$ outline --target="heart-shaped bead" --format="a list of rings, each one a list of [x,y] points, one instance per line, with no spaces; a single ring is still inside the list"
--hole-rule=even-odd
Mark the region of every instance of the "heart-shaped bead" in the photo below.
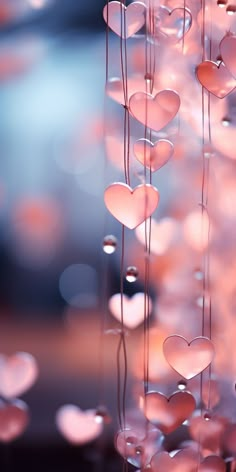
[[[8,398],[16,397],[27,391],[34,383],[36,381],[38,374],[38,369],[37,364],[33,356],[27,353],[23,352],[20,352],[8,357],[0,354],[0,393],[3,397]]]
[[[152,456],[159,451],[160,451],[164,437],[160,431],[151,425],[145,427],[145,432],[137,428],[127,428],[123,430],[118,433],[116,438],[115,443],[116,448],[120,455],[130,463],[136,467],[143,467],[147,465],[150,461]]]
[[[134,94],[130,97],[129,104],[129,108],[132,115],[140,122],[144,125],[156,131],[159,131],[171,122],[178,112],[180,105],[180,97],[175,91],[166,89],[158,93],[154,96],[148,93],[142,92],[138,92]]]
[[[150,422],[154,424],[165,434],[167,434],[173,431],[183,423],[187,419],[191,416],[196,407],[196,403],[194,398],[191,393],[186,391],[182,392],[176,392],[168,398],[161,393],[157,392],[151,392],[147,393],[143,407],[145,415]]]
[[[64,437],[71,443],[80,445],[85,444],[97,438],[101,433],[103,428],[102,423],[96,421],[96,410],[89,410],[83,411],[74,405],[69,404],[63,406],[57,411],[56,416],[56,423],[59,430]]]
[[[137,293],[131,298],[129,298],[125,295],[123,295],[123,323],[127,328],[134,329],[144,321],[144,308],[146,304],[146,313],[148,317],[152,309],[152,303],[150,297],[145,297],[145,293]],[[114,317],[121,323],[121,294],[115,294],[110,298],[109,303],[109,308]]]
[[[211,93],[217,97],[221,99],[227,96],[231,92],[233,91],[236,85],[236,81],[229,72],[227,68],[225,67],[223,63],[217,64],[212,61],[205,61],[201,63],[201,64],[197,66],[196,73],[198,79],[202,86]]]
[[[29,421],[28,407],[23,401],[17,400],[9,403],[0,402],[0,442],[8,443],[12,441],[18,437],[24,432],[28,425]]]
[[[157,36],[160,36],[161,40],[163,38],[171,40],[176,42],[181,40],[187,33],[190,29],[192,24],[192,16],[191,11],[187,8],[176,8],[172,9],[172,10],[165,6],[160,6],[157,11],[157,18],[158,22],[157,25]]]
[[[227,421],[224,417],[214,416],[211,419],[207,420],[199,413],[199,415],[192,417],[189,423],[189,432],[191,436],[195,441],[199,442],[199,437],[200,439],[201,445],[203,448],[213,452],[213,453],[217,453],[221,446],[222,438],[226,436],[224,433],[227,425]]]
[[[159,140],[154,143],[147,139],[140,139],[134,143],[134,153],[138,161],[140,161],[145,167],[149,168],[152,172],[156,171],[166,164],[172,156],[174,151],[174,147],[172,143],[168,140],[164,139]]]
[[[166,359],[170,366],[177,372],[186,379],[191,379],[207,368],[212,361],[215,353],[214,346],[210,339],[203,337],[194,338],[190,343],[183,337],[178,335],[171,335],[163,342],[163,352]]]
[[[107,208],[115,218],[128,228],[133,229],[150,217],[157,207],[159,200],[159,192],[155,187],[149,184],[136,186],[134,189],[123,183],[118,182],[110,185],[105,191],[104,196],[104,200]]]
[[[151,466],[152,472],[196,472],[196,466],[198,463],[198,456],[197,452],[190,449],[185,449],[178,452],[173,456],[171,456],[166,452],[162,452],[154,455],[151,461]]]
[[[127,7],[122,3],[118,1],[111,1],[106,4],[103,10],[103,17],[105,21],[112,30],[119,36],[123,38],[128,38],[134,34],[141,29],[145,22],[145,18],[146,8],[145,4],[138,2],[134,2],[127,6]]]
[[[222,40],[220,44],[220,53],[223,61],[226,66],[231,74],[236,80],[236,57],[235,53],[236,47],[236,37],[235,35],[227,34]]]

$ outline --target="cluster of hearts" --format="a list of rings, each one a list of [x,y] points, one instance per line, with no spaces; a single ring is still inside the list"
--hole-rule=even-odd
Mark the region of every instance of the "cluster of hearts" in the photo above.
[[[234,159],[234,152],[231,148],[234,131],[231,116],[222,116],[221,122],[217,123],[223,110],[228,110],[228,103],[219,108],[217,102],[233,93],[236,86],[236,35],[230,31],[235,19],[228,25],[226,17],[234,13],[234,8],[226,8],[227,1],[191,1],[185,2],[170,0],[154,1],[134,2],[127,6],[117,1],[111,1],[104,7],[103,16],[109,28],[124,41],[135,36],[142,27],[148,31],[144,39],[155,44],[154,53],[164,67],[162,71],[157,61],[157,69],[152,77],[152,93],[148,93],[147,77],[140,73],[145,62],[140,54],[140,64],[136,65],[140,75],[128,76],[126,80],[114,77],[106,82],[106,93],[111,99],[127,108],[131,119],[151,130],[158,139],[155,143],[142,138],[134,142],[133,153],[136,159],[151,172],[155,172],[166,164],[175,152],[175,145],[167,138],[171,131],[171,126],[178,113],[185,122],[184,129],[187,121],[204,143],[205,123],[208,119],[208,146],[204,151],[204,157],[209,159],[216,151]],[[186,389],[186,381],[179,381],[180,390],[169,396],[152,389],[146,395],[139,393],[139,409],[143,414],[143,419],[126,418],[126,428],[118,432],[115,443],[119,453],[136,468],[158,472],[164,470],[194,472],[225,471],[227,459],[233,471],[235,466],[234,458],[225,459],[236,454],[236,425],[226,416],[211,415],[206,409],[213,408],[220,402],[213,381],[209,379],[208,394],[199,398]],[[122,182],[114,182],[105,189],[104,199],[107,210],[123,225],[133,231],[155,212],[159,202],[159,192],[154,185],[143,183],[134,188]],[[165,338],[162,346],[165,359],[175,372],[187,380],[193,379],[209,367],[216,353],[212,341],[204,336],[195,337],[190,343],[181,335],[171,335]],[[187,421],[188,441],[179,442],[178,449],[169,453],[166,438]],[[197,107],[194,100],[194,88],[190,84],[195,80],[207,96],[210,103],[206,121],[203,100]],[[120,293],[110,299],[110,311],[120,320]],[[175,53],[180,61],[180,69],[190,65],[191,72],[184,81],[176,72]],[[130,301],[124,296],[124,324],[130,328],[134,327],[126,315]],[[231,146],[221,142],[222,127],[228,128],[228,136],[231,140]],[[212,134],[209,130],[214,122],[215,130]],[[136,294],[133,301],[144,294]],[[204,59],[200,64],[199,55]],[[210,102],[210,95],[215,100]],[[191,82],[187,85],[188,76]],[[191,111],[191,101],[194,105]]]

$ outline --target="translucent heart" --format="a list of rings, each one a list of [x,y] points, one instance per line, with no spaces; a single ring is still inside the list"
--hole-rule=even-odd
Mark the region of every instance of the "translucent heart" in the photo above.
[[[168,398],[161,393],[157,392],[149,392],[146,396],[143,405],[144,412],[149,421],[153,423],[165,434],[167,434],[173,431],[185,421],[194,411],[196,407],[196,403],[194,398],[191,393],[186,391],[182,392],[178,391]]]
[[[8,403],[1,401],[0,404],[0,441],[4,443],[10,442],[19,437],[25,430],[28,425],[29,421],[28,407],[23,401],[17,400],[16,401]]]
[[[139,121],[146,126],[156,131],[159,131],[171,122],[178,112],[180,105],[180,100],[179,96],[175,91],[171,90],[164,90],[153,96],[149,93],[139,92],[131,96],[129,103],[130,113]]]
[[[229,72],[227,68],[225,67],[223,63],[219,65],[211,61],[205,61],[197,66],[196,72],[198,79],[202,86],[208,90],[211,93],[217,97],[222,99],[222,98],[226,97],[229,93],[233,91],[236,85],[236,81]]]
[[[33,356],[27,353],[23,352],[18,352],[13,355],[8,357],[0,354],[0,392],[5,398],[9,398],[16,397],[27,391],[34,383],[36,381],[38,374],[38,369],[36,361]]]
[[[191,379],[200,373],[209,366],[213,359],[215,352],[213,344],[207,337],[199,337],[195,338],[189,343],[184,337],[177,335],[172,335],[165,340],[163,344],[163,352],[167,361],[174,370],[187,379]]]
[[[105,21],[112,30],[119,36],[123,38],[128,38],[134,34],[141,29],[145,21],[145,17],[146,7],[143,3],[139,2],[133,2],[127,7],[122,3],[117,1],[113,1],[106,4],[103,10],[103,17]]]
[[[134,153],[137,159],[146,167],[150,169],[154,172],[161,168],[161,167],[165,165],[172,156],[174,151],[174,146],[170,141],[165,139],[161,139],[154,143],[153,143],[147,139],[141,139],[136,141],[134,145]]]
[[[75,405],[68,404],[63,406],[57,411],[56,418],[56,423],[59,430],[64,437],[70,442],[74,444],[85,444],[97,438],[101,434],[103,427],[102,423],[96,422],[96,410],[89,410],[83,411]]]
[[[145,426],[144,430],[139,428],[127,428],[123,430],[118,433],[115,442],[115,446],[118,451],[128,462],[136,467],[144,467],[150,462],[151,458],[154,454],[160,450],[163,440],[163,436],[161,432],[153,426]]]
[[[151,312],[152,308],[152,302],[150,297],[145,297],[145,293],[137,293],[131,298],[130,298],[123,294],[123,320],[124,324],[127,328],[134,329],[144,321],[144,308],[146,303],[146,313],[147,317]],[[109,308],[111,312],[116,319],[121,322],[121,294],[115,294],[110,298],[109,303]]]
[[[153,186],[148,184],[146,185],[140,185],[133,189],[127,185],[122,183],[113,183],[105,190],[104,197],[106,207],[115,218],[128,228],[133,229],[143,222],[146,219],[155,211],[159,201],[159,191]]]

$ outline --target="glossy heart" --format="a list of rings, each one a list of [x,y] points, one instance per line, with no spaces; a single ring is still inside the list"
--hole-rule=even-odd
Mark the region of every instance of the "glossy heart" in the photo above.
[[[172,395],[169,399],[161,393],[157,392],[149,392],[146,396],[144,407],[144,412],[147,418],[150,422],[154,424],[165,434],[167,434],[173,431],[185,421],[194,411],[196,407],[196,403],[194,398],[190,392],[185,391],[183,392],[177,392]]]
[[[178,451],[174,456],[170,456],[167,452],[162,452],[155,455],[154,456],[151,461],[151,467],[153,472],[196,472],[196,466],[198,459],[198,453],[189,449]]]
[[[135,328],[144,321],[144,304],[146,304],[146,312],[148,317],[152,309],[152,303],[150,297],[145,297],[144,293],[137,293],[131,298],[129,298],[125,295],[123,295],[123,319],[124,325],[128,328],[133,329]],[[110,298],[109,303],[109,308],[114,317],[121,323],[121,294],[115,294]]]
[[[11,442],[22,434],[25,430],[28,425],[29,421],[29,417],[28,408],[26,404],[19,400],[10,403],[0,402],[0,441],[6,443]]]
[[[146,185],[140,185],[133,189],[127,185],[122,183],[113,183],[105,190],[104,197],[106,207],[115,218],[128,228],[133,229],[139,225],[155,211],[159,201],[159,191],[153,186],[148,184]]]
[[[159,140],[153,144],[152,142],[147,139],[141,139],[136,141],[134,145],[134,153],[136,157],[145,167],[149,168],[152,172],[156,171],[166,164],[172,156],[174,151],[174,147],[172,143],[168,140],[164,139]]]
[[[69,404],[63,406],[57,411],[56,418],[56,423],[59,430],[64,437],[70,442],[74,444],[85,444],[97,438],[101,434],[103,427],[101,423],[97,423],[95,417],[95,410],[89,410],[83,411],[74,405]]]
[[[233,76],[236,80],[236,57],[235,53],[236,47],[236,37],[235,35],[227,34],[222,40],[220,44],[220,51],[222,59],[229,71]]]
[[[191,379],[200,373],[209,366],[213,359],[215,351],[213,344],[207,337],[199,337],[195,338],[189,343],[184,337],[177,335],[171,335],[163,342],[163,352],[167,361],[173,369],[186,379]]]
[[[189,431],[191,436],[195,441],[200,442],[202,447],[211,451],[215,453],[218,453],[227,423],[227,422],[223,417],[213,416],[210,420],[206,421],[204,417],[200,415],[192,417],[189,423]]]
[[[161,446],[164,438],[161,432],[157,429],[151,425],[147,426],[146,424],[144,432],[136,428],[127,428],[123,430],[118,433],[115,441],[115,445],[117,450],[123,458],[125,458],[128,462],[136,467],[145,467],[150,461],[152,456],[161,449]]]
[[[224,65],[223,62],[219,65],[211,61],[205,61],[197,66],[196,73],[198,79],[202,86],[208,90],[212,94],[221,99],[228,95],[235,88],[236,84],[235,80]]]
[[[153,96],[150,94],[142,92],[138,92],[134,94],[130,97],[129,106],[131,114],[140,122],[146,126],[156,131],[160,130],[170,123],[177,113],[179,109],[180,105],[180,100],[179,96],[175,91],[166,89]]]
[[[20,352],[8,357],[0,354],[0,393],[3,397],[8,398],[16,397],[20,395],[29,389],[33,385],[37,378],[38,374],[38,369],[37,364],[33,356],[27,353],[23,352]]]
[[[145,17],[146,7],[143,3],[139,2],[134,2],[126,7],[123,3],[117,1],[113,1],[106,4],[103,10],[103,17],[105,21],[112,30],[119,36],[123,38],[128,38],[134,34],[141,29],[145,22]]]
[[[159,24],[158,29],[158,33],[160,33],[165,37],[176,41],[180,41],[183,37],[188,32],[191,27],[192,23],[192,16],[191,11],[187,8],[175,8],[171,10],[165,6],[161,6],[158,10],[158,22]]]

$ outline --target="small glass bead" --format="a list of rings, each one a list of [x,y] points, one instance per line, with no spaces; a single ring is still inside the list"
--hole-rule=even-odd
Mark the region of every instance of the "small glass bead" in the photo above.
[[[199,281],[203,280],[203,271],[202,273],[201,269],[196,269],[194,272],[194,278]]]
[[[222,126],[226,127],[230,126],[231,122],[231,120],[227,117],[223,117],[221,122]]]
[[[222,8],[226,6],[227,4],[227,0],[218,0],[217,3],[218,6]]]
[[[104,406],[99,406],[96,411],[95,415],[95,419],[96,423],[100,423],[99,424],[103,423],[108,424],[111,422],[111,418],[106,407]]]
[[[135,451],[137,455],[141,455],[143,452],[143,448],[141,446],[137,446],[135,449]]]
[[[230,15],[234,15],[236,12],[236,6],[232,5],[229,5],[226,9],[227,14]]]
[[[128,437],[127,436],[126,441],[127,446],[132,446],[136,444],[137,442],[137,438],[135,437]]]
[[[104,237],[103,244],[103,251],[107,254],[111,254],[115,252],[117,247],[117,240],[115,236],[111,235],[108,235]]]
[[[138,271],[136,267],[134,266],[129,266],[126,271],[126,280],[131,283],[135,282],[137,280],[138,276]]]
[[[204,415],[204,417],[205,421],[209,421],[211,418],[211,417],[210,413],[206,412]]]
[[[183,380],[182,380],[178,382],[178,389],[182,391],[186,389],[187,385],[187,383]]]

